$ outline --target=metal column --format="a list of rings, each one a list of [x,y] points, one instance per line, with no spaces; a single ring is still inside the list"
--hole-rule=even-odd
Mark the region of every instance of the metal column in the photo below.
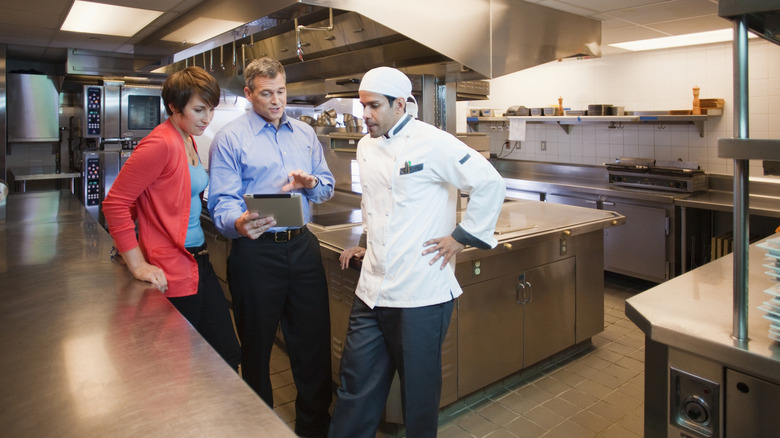
[[[748,224],[749,214],[749,159],[734,159],[734,186],[733,190],[734,204],[733,214],[734,254],[733,286],[734,290],[733,313],[733,331],[732,335],[738,342],[746,342],[748,338],[748,264],[749,228]],[[734,138],[747,139],[749,135],[748,53],[747,16],[743,16],[734,22],[733,62],[734,76]]]

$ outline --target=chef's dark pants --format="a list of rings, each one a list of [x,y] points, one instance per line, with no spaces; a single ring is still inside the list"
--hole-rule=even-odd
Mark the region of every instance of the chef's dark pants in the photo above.
[[[264,235],[256,240],[241,238],[233,240],[229,261],[229,283],[237,329],[242,348],[241,363],[242,377],[269,406],[273,408],[273,393],[270,378],[270,359],[276,333],[280,322],[297,392],[295,433],[305,436],[326,435],[330,417],[328,411],[332,398],[330,346],[330,325],[327,286],[318,239],[310,231],[305,231],[285,242],[276,242],[271,235]]]
[[[199,281],[197,293],[193,295],[169,298],[169,300],[176,308],[233,369],[237,371],[240,360],[240,349],[229,311],[229,304],[211,264],[210,264],[205,244],[198,248],[187,248],[194,256],[198,266]]]
[[[340,369],[340,386],[336,393],[338,397],[329,432],[329,438],[343,438],[374,437],[385,405],[396,369],[400,377],[402,409],[407,438],[436,437],[442,381],[441,350],[453,309],[454,300],[440,304],[416,308],[397,308],[377,307],[372,309],[356,297],[351,311],[345,346]]]

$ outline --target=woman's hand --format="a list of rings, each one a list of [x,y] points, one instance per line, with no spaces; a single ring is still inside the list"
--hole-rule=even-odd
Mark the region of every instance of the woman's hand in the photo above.
[[[128,267],[134,278],[152,283],[160,292],[164,292],[168,289],[167,279],[163,270],[156,266],[148,263],[145,259],[139,247],[137,247],[129,251],[122,253],[122,257]]]
[[[346,249],[341,253],[339,258],[341,269],[343,270],[349,267],[349,261],[353,258],[362,258],[365,254],[366,249],[359,246],[356,246],[351,248]]]

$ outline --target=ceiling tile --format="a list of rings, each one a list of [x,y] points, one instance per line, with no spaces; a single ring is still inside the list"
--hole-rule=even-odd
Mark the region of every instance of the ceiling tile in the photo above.
[[[717,5],[707,0],[675,0],[658,4],[640,7],[623,9],[608,13],[613,17],[635,23],[644,25],[688,18],[692,18],[715,14],[717,16]]]
[[[716,15],[711,15],[707,16],[681,20],[677,20],[654,24],[652,26],[653,28],[672,35],[679,35],[731,28],[731,22]]]

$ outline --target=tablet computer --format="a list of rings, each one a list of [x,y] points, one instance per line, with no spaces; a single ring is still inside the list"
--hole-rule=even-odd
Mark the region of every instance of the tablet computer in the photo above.
[[[270,216],[276,220],[276,227],[287,227],[294,228],[301,227],[305,224],[303,212],[303,197],[298,193],[287,193],[283,194],[245,194],[244,198],[248,211],[258,213],[261,217]]]

